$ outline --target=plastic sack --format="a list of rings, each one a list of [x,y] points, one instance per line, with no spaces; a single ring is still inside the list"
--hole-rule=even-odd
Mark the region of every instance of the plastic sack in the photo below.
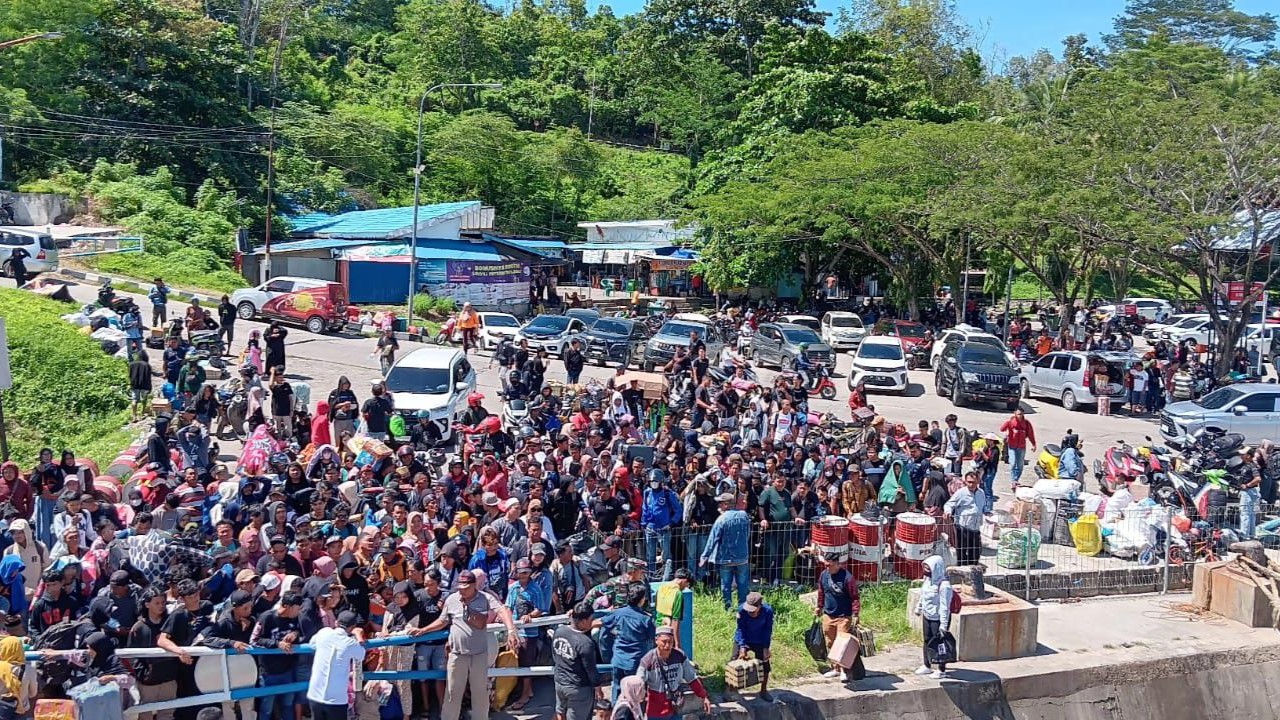
[[[816,620],[805,633],[803,638],[806,648],[813,659],[818,662],[826,662],[828,653],[821,623]]]
[[[1037,561],[1042,537],[1036,528],[1011,528],[1003,532],[997,546],[997,566],[1010,569],[1025,568],[1029,563],[1033,564]]]
[[[407,436],[406,424],[403,416],[399,414],[395,414],[390,418],[388,425],[388,431],[391,436],[397,438]]]
[[[1095,556],[1101,552],[1103,545],[1101,529],[1097,516],[1091,513],[1085,513],[1070,524],[1070,531],[1075,547],[1080,554],[1087,556]]]
[[[499,677],[494,680],[494,699],[493,710],[499,710],[504,707],[519,684],[519,677]],[[498,653],[495,663],[495,667],[507,667],[512,668],[520,666],[516,652],[505,649]]]

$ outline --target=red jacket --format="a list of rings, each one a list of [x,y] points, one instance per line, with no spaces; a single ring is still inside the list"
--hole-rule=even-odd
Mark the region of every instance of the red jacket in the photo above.
[[[1007,433],[1007,448],[1021,450],[1026,448],[1028,441],[1033,446],[1037,445],[1033,427],[1029,421],[1024,418],[1011,417],[1000,426],[1000,431]]]

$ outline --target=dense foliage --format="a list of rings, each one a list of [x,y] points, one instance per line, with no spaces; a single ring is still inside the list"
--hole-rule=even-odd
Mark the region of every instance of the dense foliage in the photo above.
[[[33,296],[29,293],[8,289],[0,290],[0,316],[5,319],[14,385],[3,393],[5,427],[12,456],[25,463],[36,456],[40,447],[67,448],[101,463],[110,461],[128,441],[119,428],[129,419],[128,379],[125,361],[106,356],[98,344],[59,318],[63,314],[77,311],[76,306]]]
[[[495,207],[500,229],[531,234],[581,235],[577,222],[675,216],[699,222],[704,232],[703,272],[713,288],[771,287],[781,275],[799,269],[806,290],[830,273],[849,278],[876,274],[905,305],[956,279],[968,263],[998,277],[1013,266],[1064,305],[1106,288],[1123,295],[1139,274],[1209,302],[1223,282],[1267,275],[1255,252],[1223,253],[1214,243],[1227,229],[1259,231],[1261,214],[1277,205],[1280,91],[1275,16],[1241,13],[1227,0],[1131,0],[1099,44],[1064,27],[1061,59],[1046,51],[990,68],[950,0],[852,0],[833,22],[809,0],[652,0],[635,16],[617,17],[606,5],[591,13],[582,0],[493,5],[482,0],[27,0],[0,5],[0,38],[56,29],[65,35],[0,51],[0,120],[6,140],[4,176],[30,186],[63,186],[91,197],[96,214],[146,234],[155,255],[138,261],[138,268],[188,267],[211,274],[228,261],[232,228],[265,231],[267,155],[274,156],[274,215],[295,208],[328,211],[407,202],[412,193],[415,138],[422,104],[422,190],[427,201],[477,198]],[[1224,343],[1238,325],[1238,314],[1221,319]],[[436,86],[500,82],[501,88]]]

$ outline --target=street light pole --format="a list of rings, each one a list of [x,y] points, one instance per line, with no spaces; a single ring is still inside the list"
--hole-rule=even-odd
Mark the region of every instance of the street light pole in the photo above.
[[[422,169],[422,138],[423,116],[425,112],[425,104],[430,94],[444,88],[488,88],[495,89],[503,87],[501,83],[441,83],[428,88],[422,95],[419,103],[417,120],[414,177],[413,208],[409,259],[406,327],[412,322],[414,297],[417,289],[416,278],[416,253],[418,234],[420,195],[420,184]]]

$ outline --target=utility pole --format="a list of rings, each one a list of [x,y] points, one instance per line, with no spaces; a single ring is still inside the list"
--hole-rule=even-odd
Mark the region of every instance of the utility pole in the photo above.
[[[969,291],[969,279],[970,257],[971,244],[970,238],[966,233],[965,242],[965,257],[964,266],[962,270],[963,276],[962,283],[963,289],[963,293],[961,305],[961,314],[962,322],[967,322],[967,303]]]
[[[286,40],[288,23],[291,6],[286,6],[284,14],[282,18],[277,47],[274,55],[271,82],[271,102],[269,126],[267,184],[266,192],[264,261],[261,266],[260,281],[264,282],[271,278],[271,251],[272,215],[274,180],[274,170],[275,128],[277,105],[277,88],[279,71],[282,59],[282,51]]]
[[[1008,271],[1006,287],[1006,292],[1004,318],[1004,341],[1007,345],[1009,341],[1011,320],[1010,313],[1011,307],[1011,293],[1013,273],[1013,265],[1011,261]]]

